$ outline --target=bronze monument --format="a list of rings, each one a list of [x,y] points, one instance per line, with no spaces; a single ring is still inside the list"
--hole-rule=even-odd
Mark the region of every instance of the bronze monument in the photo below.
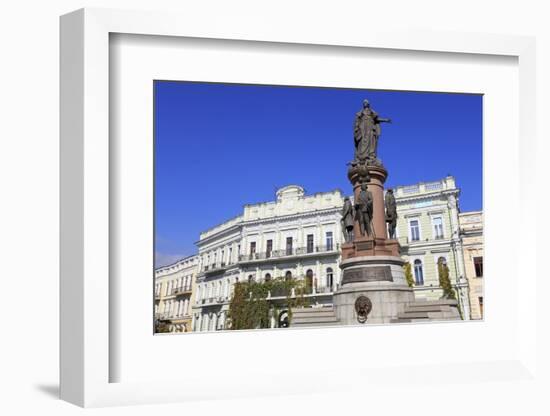
[[[364,100],[362,110],[356,113],[354,125],[354,132],[355,154],[354,161],[361,164],[376,165],[381,163],[377,157],[377,152],[378,140],[381,133],[381,129],[380,124],[386,122],[391,124],[391,119],[387,118],[381,118],[370,106],[369,100]]]
[[[395,198],[393,194],[393,190],[391,189],[387,189],[385,198],[386,220],[388,224],[388,237],[391,239],[395,239],[395,232],[397,221],[397,216],[396,203]]]

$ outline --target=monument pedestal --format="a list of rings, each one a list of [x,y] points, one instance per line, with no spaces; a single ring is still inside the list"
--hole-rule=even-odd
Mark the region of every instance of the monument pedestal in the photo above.
[[[397,240],[393,239],[366,237],[360,237],[349,243],[342,243],[342,259],[344,260],[357,257],[370,256],[384,256],[399,257],[399,244]]]
[[[333,294],[333,302],[335,314],[341,324],[346,325],[364,323],[373,324],[389,323],[396,320],[404,311],[406,306],[414,301],[414,294],[412,289],[407,285],[403,271],[404,260],[397,256],[367,256],[344,258],[340,266],[342,270],[342,280],[341,287]],[[367,311],[361,310],[366,303]]]

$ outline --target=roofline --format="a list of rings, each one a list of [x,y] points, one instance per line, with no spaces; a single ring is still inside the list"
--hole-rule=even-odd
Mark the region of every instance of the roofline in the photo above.
[[[157,272],[161,270],[161,269],[173,267],[173,266],[178,264],[179,263],[187,260],[193,257],[197,257],[198,259],[198,253],[194,253],[196,254],[189,255],[178,260],[172,263],[167,265],[161,266],[159,268],[155,268],[155,272]]]

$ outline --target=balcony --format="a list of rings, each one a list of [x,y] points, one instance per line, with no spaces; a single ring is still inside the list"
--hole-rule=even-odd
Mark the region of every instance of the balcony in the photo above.
[[[322,287],[318,287],[314,289],[314,293],[317,294],[332,294],[334,290],[333,289],[332,287],[324,286]]]
[[[333,288],[329,287],[321,287],[315,288],[307,285],[304,289],[304,296],[331,296],[334,292]],[[292,288],[290,295],[287,290],[281,289],[275,289],[268,292],[267,299],[276,298],[286,298],[289,294],[291,298],[297,296]]]
[[[221,262],[222,263],[217,263],[209,265],[204,265],[202,273],[201,271],[201,275],[208,275],[213,274],[224,271],[233,263],[229,263]]]
[[[287,258],[291,257],[312,256],[323,254],[333,254],[339,250],[339,245],[309,246],[270,251],[259,253],[252,253],[239,255],[239,262],[242,263],[261,262],[270,260]]]
[[[189,313],[187,314],[183,314],[177,315],[174,313],[166,312],[162,312],[164,313],[157,313],[155,314],[155,318],[159,320],[170,320],[172,321],[176,320],[191,319],[192,317]]]
[[[201,299],[196,301],[196,304],[199,305],[209,306],[216,305],[220,305],[224,303],[226,303],[230,300],[230,296],[213,296],[215,297],[210,297]]]
[[[173,296],[174,295],[191,294],[192,292],[192,288],[189,284],[189,286],[179,287],[173,288],[171,292]]]
[[[411,239],[408,237],[399,237],[398,240],[399,244],[403,247],[416,244],[429,243],[433,243],[437,242],[438,244],[443,241],[449,241],[447,240],[449,239],[444,236],[439,235],[430,239],[426,238],[422,239]]]

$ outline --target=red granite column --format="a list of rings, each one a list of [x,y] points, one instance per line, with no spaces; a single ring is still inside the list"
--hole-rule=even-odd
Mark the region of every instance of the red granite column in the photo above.
[[[372,225],[374,229],[375,239],[387,239],[387,229],[385,219],[384,188],[384,183],[387,177],[387,172],[385,169],[378,167],[369,167],[370,182],[368,184],[367,188],[372,193],[373,199],[373,216]]]

